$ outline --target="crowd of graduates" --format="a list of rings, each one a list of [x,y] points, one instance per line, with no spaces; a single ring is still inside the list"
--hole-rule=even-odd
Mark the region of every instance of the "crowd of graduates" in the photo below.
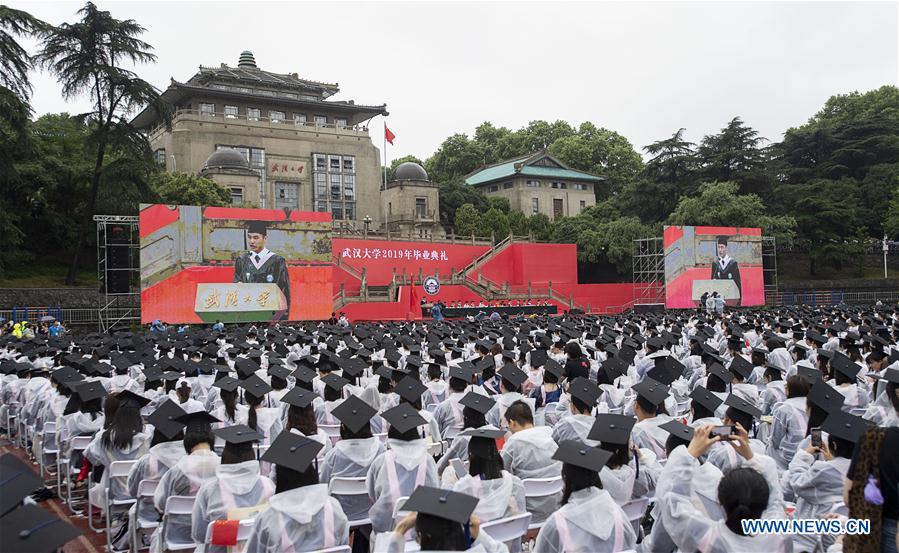
[[[39,443],[42,428],[54,422],[56,447],[80,472],[61,476],[86,489],[89,508],[102,509],[113,499],[135,499],[130,511],[115,518],[114,547],[127,550],[131,532],[148,520],[159,524],[138,538],[138,545],[160,553],[171,543],[194,542],[197,551],[233,552],[235,521],[249,522],[253,529],[240,545],[247,552],[313,551],[351,544],[354,551],[424,551],[653,552],[896,551],[899,463],[892,454],[899,440],[899,311],[886,305],[822,308],[739,309],[724,314],[685,312],[607,316],[572,315],[473,321],[326,323],[113,333],[27,338],[0,336],[0,427],[14,415],[38,458],[49,445]],[[755,534],[744,531],[745,519],[869,518],[872,531],[867,536]],[[497,541],[481,526],[529,512],[531,531],[521,540]],[[334,493],[333,479],[363,479],[367,494]],[[195,497],[192,515],[167,513],[168,499],[177,496]],[[109,479],[109,467],[115,461],[136,461],[126,479]],[[77,436],[93,437],[83,453],[67,449]],[[533,483],[560,484],[552,494],[533,493]],[[138,493],[143,482],[156,482],[152,497]]]

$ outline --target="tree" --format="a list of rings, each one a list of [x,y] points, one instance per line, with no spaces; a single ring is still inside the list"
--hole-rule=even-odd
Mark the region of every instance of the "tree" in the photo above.
[[[596,184],[594,188],[597,201],[616,193],[642,171],[642,159],[627,139],[616,132],[597,127],[590,122],[581,123],[577,133],[557,138],[549,147],[549,152],[571,168],[591,173],[604,178],[604,182]]]
[[[884,231],[889,238],[893,240],[899,240],[899,185],[893,190],[891,199],[886,213],[886,217],[883,224]]]
[[[509,229],[512,234],[516,236],[527,236],[529,233],[529,228],[528,219],[523,212],[514,209],[507,214]]]
[[[543,213],[537,213],[530,216],[527,221],[528,229],[533,233],[535,240],[548,241],[552,238],[553,227],[552,229],[552,223],[547,215]]]
[[[488,202],[486,196],[477,189],[464,183],[460,177],[453,180],[439,185],[440,221],[446,227],[455,227],[455,216],[459,207],[467,203],[473,205],[479,213],[488,210]]]
[[[486,196],[487,201],[488,209],[495,209],[505,214],[509,213],[511,209],[509,198],[494,196]]]
[[[480,218],[480,222],[477,233],[481,236],[493,236],[496,243],[507,237],[509,233],[509,221],[507,215],[497,208],[491,207]]]
[[[472,141],[464,134],[455,134],[445,140],[434,154],[426,160],[425,167],[431,179],[439,183],[448,182],[465,176],[484,164],[484,151],[480,145]]]
[[[652,157],[645,163],[643,172],[644,176],[657,182],[680,183],[695,170],[696,155],[695,150],[695,144],[687,141],[683,138],[684,128],[681,128],[669,138],[651,143],[643,147],[644,152]]]
[[[22,46],[17,42],[15,37],[34,35],[38,36],[45,32],[49,26],[42,21],[23,11],[13,9],[0,4],[0,85],[13,93],[23,102],[27,102],[32,89],[29,78],[29,73],[33,67],[33,59]]]
[[[61,84],[63,98],[71,99],[88,93],[93,107],[84,116],[91,130],[89,140],[96,152],[87,206],[83,213],[66,282],[71,285],[75,283],[81,251],[92,225],[102,178],[114,175],[135,177],[129,158],[136,155],[147,160],[151,157],[145,137],[129,124],[128,116],[138,108],[147,105],[159,113],[165,122],[169,120],[169,109],[165,107],[156,89],[131,71],[119,66],[124,63],[137,64],[152,62],[156,59],[149,44],[137,38],[145,29],[132,20],[117,20],[108,12],[99,10],[93,3],[89,2],[78,12],[82,19],[74,24],[65,23],[49,31],[37,58],[41,66],[49,70]],[[112,161],[107,160],[107,155],[123,154]]]
[[[767,152],[760,146],[766,139],[760,136],[757,131],[745,124],[740,117],[734,117],[719,134],[705,136],[698,149],[697,156],[702,177],[709,181],[729,181],[736,182],[743,193],[766,194],[770,183],[766,170]]]
[[[159,202],[176,205],[211,206],[231,206],[231,199],[229,190],[210,179],[198,175],[181,172],[164,172],[160,171],[152,175],[150,179],[150,187],[159,196]]]
[[[454,219],[455,221],[455,234],[463,236],[470,236],[478,233],[481,223],[481,214],[475,206],[469,203],[465,203],[456,210]]]
[[[478,144],[481,148],[484,156],[483,163],[489,165],[503,160],[504,158],[500,157],[499,143],[512,133],[507,127],[495,127],[491,122],[484,122],[475,129],[474,142]]]

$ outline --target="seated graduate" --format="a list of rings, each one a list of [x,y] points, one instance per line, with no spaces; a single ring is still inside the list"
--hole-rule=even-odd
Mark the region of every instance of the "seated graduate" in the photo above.
[[[831,358],[830,363],[834,377],[832,381],[827,383],[833,386],[845,399],[842,409],[847,412],[857,408],[863,409],[867,407],[869,399],[867,390],[858,384],[857,376],[862,367],[841,353],[838,352]]]
[[[371,465],[366,477],[369,496],[373,503],[369,516],[372,521],[373,532],[384,532],[393,527],[393,513],[396,502],[400,497],[408,496],[419,485],[438,486],[438,476],[435,462],[428,452],[426,440],[421,437],[418,428],[427,422],[409,403],[402,403],[382,414],[383,419],[390,425],[388,432],[388,451],[382,456],[377,457]]]
[[[444,352],[438,349],[429,351],[429,355],[441,362],[430,362],[427,366],[427,380],[426,384],[427,390],[423,397],[423,401],[425,405],[434,404],[438,404],[445,400],[448,394],[448,385],[447,381],[443,379],[443,366],[446,364]],[[435,352],[440,352],[441,356],[437,356]]]
[[[595,553],[616,552],[635,548],[636,535],[624,512],[604,488],[599,474],[612,454],[607,451],[574,441],[563,441],[553,456],[554,460],[563,463],[561,471],[564,487],[560,508],[549,516],[537,536],[534,551],[540,553],[557,553],[579,551],[589,551]]]
[[[585,378],[579,377],[571,382],[568,387],[569,403],[569,414],[557,422],[552,431],[552,438],[557,443],[567,440],[580,441],[592,446],[597,445],[587,438],[596,420],[592,413],[602,392],[598,386]]]
[[[221,420],[220,426],[230,426],[238,424],[248,418],[248,411],[247,406],[238,403],[238,389],[240,386],[240,380],[229,376],[224,376],[213,383],[213,389],[219,390],[220,404],[212,412],[213,416]]]
[[[719,407],[723,404],[723,400],[714,393],[701,386],[697,386],[690,394],[691,400],[691,418],[690,426],[694,428],[708,424],[717,425],[721,425],[723,421],[714,415]]]
[[[743,398],[748,402],[754,405],[758,405],[759,397],[759,391],[756,385],[747,381],[751,375],[753,370],[751,363],[741,356],[737,356],[732,361],[729,367],[729,371],[733,374],[733,380],[731,384],[731,393]]]
[[[836,503],[842,502],[844,480],[847,475],[855,447],[868,428],[866,421],[843,411],[831,413],[820,427],[827,435],[827,441],[822,443],[820,447],[809,445],[806,449],[797,451],[791,462],[785,478],[785,491],[790,491],[796,497],[796,508],[795,517],[805,519],[817,518],[829,512]],[[828,545],[821,540],[822,536],[808,535],[795,535],[793,547],[794,553],[826,550]]]
[[[119,405],[107,428],[96,435],[84,452],[84,456],[94,467],[103,466],[108,468],[113,461],[138,460],[149,448],[150,433],[145,432],[140,410],[149,401],[127,389],[116,395]],[[125,479],[110,482],[108,477],[109,471],[104,469],[102,478],[90,491],[90,503],[96,507],[102,507],[105,503],[106,488],[109,487],[112,496],[110,500],[128,499],[129,497]],[[106,396],[101,384],[96,381],[79,387],[80,396],[90,399]]]
[[[278,364],[273,364],[270,358],[270,364],[267,370],[269,378],[269,383],[272,389],[267,395],[271,407],[278,407],[281,400],[288,391],[288,383],[287,378],[292,371],[279,362]]]
[[[273,426],[280,426],[279,409],[262,405],[267,401],[267,395],[271,388],[259,375],[254,374],[240,382],[240,387],[244,389],[244,399],[247,404],[246,420],[240,422],[259,432],[263,435],[262,444],[269,444],[273,436],[272,432]]]
[[[625,390],[616,386],[615,383],[616,379],[626,374],[628,369],[627,363],[619,357],[608,357],[601,365],[597,373],[597,383],[601,391],[601,395],[598,403],[605,406],[599,411],[610,412],[613,410],[623,410],[625,399]]]
[[[700,510],[712,519],[718,519],[722,510],[718,500],[718,485],[723,475],[719,469],[710,463],[705,463],[700,456],[692,497],[694,505],[701,506]],[[654,520],[651,532],[640,544],[641,551],[648,552],[659,552],[672,553],[677,549],[662,520],[660,503],[656,501],[651,512]],[[688,446],[694,434],[694,429],[676,420],[673,420],[663,426],[670,433],[666,443],[666,452],[670,455],[679,446]],[[670,492],[672,481],[659,481],[656,488],[656,497],[661,497]]]
[[[657,459],[665,458],[664,444],[667,439],[667,432],[659,427],[672,419],[665,411],[664,403],[669,394],[669,387],[647,376],[631,388],[636,394],[633,403],[633,411],[638,420],[631,431],[633,444],[638,447],[648,449],[655,454]]]
[[[350,382],[337,374],[329,373],[322,378],[324,402],[315,407],[316,419],[317,424],[322,425],[336,425],[340,423],[332,413],[333,409],[340,405],[343,400],[343,388]]]
[[[328,494],[328,485],[320,483],[318,471],[314,463],[323,446],[319,442],[290,432],[282,432],[274,441],[261,459],[275,465],[276,493],[269,500],[269,508],[256,516],[244,553],[280,553],[290,551],[311,551],[347,545],[349,529],[347,518],[337,500]]]
[[[715,413],[715,417],[723,418],[725,408],[723,402],[728,395],[728,391],[730,386],[733,381],[733,374],[722,366],[720,363],[712,363],[708,369],[708,375],[705,381],[704,385],[707,390],[715,394],[723,403]]]
[[[183,435],[184,424],[176,421],[186,413],[173,401],[167,400],[156,409],[146,420],[155,428],[148,452],[139,459],[129,473],[127,483],[130,498],[137,498],[140,482],[144,480],[158,480],[186,454],[183,443]],[[160,515],[155,509],[151,498],[138,498],[137,504],[131,508],[132,521],[136,521],[136,517],[143,521],[160,521]]]
[[[327,484],[335,477],[346,478],[358,478],[366,476],[375,459],[383,455],[386,448],[380,439],[372,435],[370,420],[377,414],[376,410],[364,401],[355,396],[351,396],[332,412],[341,422],[340,434],[341,438],[325,455],[319,467],[321,482]],[[351,521],[367,518],[373,501],[367,496],[337,496],[347,518]],[[306,398],[311,393],[305,392]]]
[[[215,439],[212,433],[211,425],[219,421],[206,411],[185,414],[174,420],[185,424],[183,445],[187,454],[182,458],[162,476],[154,495],[154,506],[159,513],[164,513],[166,503],[169,497],[178,496],[195,496],[204,483],[216,476],[215,472],[220,463],[219,457],[213,450]],[[160,524],[151,536],[151,552],[163,553],[166,535],[178,541],[191,541],[191,515],[163,515]]]
[[[787,379],[785,387],[786,399],[775,406],[772,411],[773,420],[770,434],[766,448],[766,454],[776,461],[779,470],[785,470],[794,456],[798,446],[804,437],[808,426],[807,399],[811,381],[820,379],[820,372],[806,367],[800,367],[800,374],[791,376]],[[807,370],[811,375],[804,376]]]
[[[863,417],[879,426],[886,427],[892,427],[899,426],[899,369],[895,368],[889,368],[884,371],[878,384],[884,389],[876,397],[875,401],[869,405]]]
[[[661,467],[652,453],[646,450],[642,450],[631,445],[631,437],[632,429],[636,422],[635,418],[625,415],[603,414],[597,416],[588,436],[592,443],[598,443],[600,448],[611,453],[600,473],[600,477],[604,488],[620,506],[633,499],[646,496],[656,487],[656,483]]]
[[[843,402],[845,398],[831,386],[827,385],[823,379],[819,379],[810,387],[806,403],[806,412],[808,416],[808,424],[803,438],[797,446],[797,450],[806,449],[811,443],[811,432],[813,428],[821,427],[829,415],[842,410]],[[822,441],[827,442],[826,432],[822,432]]]
[[[407,403],[415,409],[426,422],[418,431],[429,443],[434,442],[439,443],[442,439],[439,428],[433,415],[422,407],[422,395],[427,391],[427,387],[422,384],[420,379],[409,376],[405,376],[396,386],[395,392],[400,396],[400,404]]]
[[[733,426],[738,425],[750,429],[754,427],[754,420],[761,416],[761,412],[752,404],[741,397],[730,394],[723,404],[727,407],[723,420],[723,424]],[[740,465],[742,461],[736,451],[725,443],[718,443],[711,448],[707,461],[719,468],[722,472],[726,473],[733,468]],[[765,456],[767,446],[757,438],[747,439],[747,443],[759,456]]]
[[[531,391],[529,397],[535,400],[535,408],[551,409],[550,404],[558,403],[562,395],[563,391],[559,383],[564,375],[564,370],[558,363],[554,362],[550,363],[548,361],[544,363],[542,375],[542,384]]]
[[[696,507],[693,501],[694,489],[698,480],[699,461],[720,438],[711,434],[712,424],[695,429],[689,447],[678,446],[670,454],[659,481],[670,487],[667,493],[657,496],[661,511],[661,521],[674,544],[682,551],[703,551],[707,553],[756,552],[763,553],[789,551],[789,544],[782,535],[746,535],[742,528],[742,520],[765,518],[783,518],[783,499],[775,465],[769,460],[762,461],[749,445],[748,433],[739,425],[736,433],[725,445],[733,448],[744,461],[741,466],[726,473],[719,483],[717,496],[724,513],[724,520],[713,519]]]
[[[295,387],[281,398],[282,403],[288,406],[286,413],[286,423],[284,429],[320,442],[324,447],[325,454],[332,449],[331,437],[322,429],[316,423],[314,408],[314,402],[319,397],[313,392],[300,387]],[[277,436],[281,431],[282,420],[278,419],[272,426],[272,435]]]
[[[491,538],[486,532],[480,531],[480,520],[472,514],[478,503],[478,498],[450,491],[432,487],[420,486],[409,496],[404,509],[411,512],[396,525],[394,531],[378,533],[373,550],[379,553],[404,553],[406,545],[405,536],[413,528],[421,552],[454,551],[468,551],[484,553],[509,553],[506,545]]]
[[[203,404],[197,400],[192,398],[192,392],[193,390],[189,379],[182,376],[176,381],[175,394],[179,405],[186,413],[206,410]]]
[[[558,447],[552,436],[552,429],[545,426],[535,427],[531,407],[520,400],[509,406],[505,413],[505,418],[512,435],[506,439],[501,455],[504,462],[505,469],[522,480],[530,478],[548,478],[561,476],[561,463],[552,458]],[[533,514],[532,522],[541,522],[557,508],[559,495],[527,499],[527,510]]]
[[[767,365],[762,366],[763,372],[760,382],[764,384],[764,388],[761,392],[759,399],[759,406],[763,416],[768,415],[772,415],[775,407],[779,404],[787,399],[786,386],[786,382],[783,378],[783,374],[778,366],[765,364]]]
[[[527,378],[526,373],[518,368],[514,363],[506,363],[499,372],[500,380],[500,393],[494,396],[496,403],[486,417],[488,423],[498,428],[506,429],[504,420],[503,420],[506,409],[515,402],[520,401],[527,404],[533,409],[534,400],[525,398],[520,392],[521,386]]]
[[[231,518],[234,510],[257,506],[266,503],[275,491],[274,483],[260,473],[260,465],[252,444],[263,439],[263,434],[243,425],[238,425],[213,430],[214,434],[225,441],[220,464],[216,469],[216,478],[205,482],[198,491],[192,514],[192,538],[197,545],[197,553],[226,553],[227,547],[212,545],[204,546],[209,523],[218,520],[226,520]]]
[[[68,453],[68,445],[72,437],[81,436],[93,436],[105,426],[105,416],[103,410],[103,399],[106,395],[105,388],[101,386],[97,387],[97,382],[77,381],[71,384],[74,390],[57,424],[57,442],[60,448],[60,453],[64,455]]]
[[[469,455],[468,475],[461,477],[452,487],[452,491],[479,498],[475,513],[482,523],[526,512],[524,487],[519,478],[503,470],[503,462],[496,445],[496,440],[504,437],[505,433],[497,428],[488,426],[467,430],[463,433],[470,438],[468,443]]]
[[[473,375],[467,368],[460,365],[449,368],[448,396],[438,404],[433,413],[442,437],[447,438],[447,429],[451,427],[458,429],[463,427],[461,399],[465,394]]]
[[[453,459],[457,459],[464,462],[468,460],[468,444],[470,437],[464,434],[464,430],[481,428],[487,426],[486,415],[495,404],[495,399],[475,392],[468,392],[461,400],[463,423],[463,432],[456,436],[447,450],[437,463],[438,473],[441,477],[442,487],[451,488],[459,476],[452,469],[448,470]]]

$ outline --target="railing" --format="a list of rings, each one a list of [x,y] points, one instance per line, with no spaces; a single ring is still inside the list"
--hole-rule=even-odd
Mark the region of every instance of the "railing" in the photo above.
[[[514,242],[514,238],[511,234],[496,244],[489,250],[485,252],[473,260],[459,272],[464,275],[477,268],[482,263],[486,261],[503,249]]]
[[[899,291],[882,291],[848,292],[840,290],[807,290],[803,291],[786,291],[766,294],[766,305],[783,305],[787,306],[796,305],[823,306],[834,305],[842,303],[849,304],[864,304],[879,301],[886,303],[891,303],[899,301]]]
[[[227,115],[222,112],[203,112],[191,109],[180,109],[175,111],[172,117],[173,123],[180,117],[212,122],[234,123],[264,126],[272,128],[293,129],[298,129],[310,132],[319,132],[324,130],[356,135],[369,136],[368,127],[361,125],[354,126],[331,123],[318,123],[314,121],[303,121],[284,118],[282,119],[259,116],[260,117],[248,117],[246,113],[234,115]],[[151,134],[159,133],[163,126],[153,130]]]
[[[100,323],[100,308],[57,308],[58,314],[48,313],[67,326],[74,326]],[[133,307],[119,307],[109,308],[103,311],[104,320],[116,320],[126,322],[138,322],[140,318],[140,306]],[[27,320],[34,323],[39,322],[39,317],[35,318],[20,319],[16,318],[16,314],[20,314],[26,309],[32,314],[46,308],[22,308],[10,310],[0,310],[0,316],[7,320]]]
[[[386,217],[386,223],[409,222],[436,222],[438,219],[436,212],[433,210],[429,210],[424,213],[414,212],[415,213],[388,214]]]

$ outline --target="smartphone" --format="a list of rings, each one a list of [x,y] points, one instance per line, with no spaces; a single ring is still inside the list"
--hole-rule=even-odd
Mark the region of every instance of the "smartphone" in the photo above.
[[[463,462],[457,458],[453,458],[450,462],[455,472],[458,479],[461,479],[468,475],[468,471]]]
[[[813,447],[820,448],[822,447],[822,436],[820,427],[813,427],[810,432],[811,440],[811,444]]]
[[[729,440],[731,436],[736,434],[736,429],[734,425],[723,425],[721,426],[715,426],[712,430],[710,437],[718,436],[722,440]]]

